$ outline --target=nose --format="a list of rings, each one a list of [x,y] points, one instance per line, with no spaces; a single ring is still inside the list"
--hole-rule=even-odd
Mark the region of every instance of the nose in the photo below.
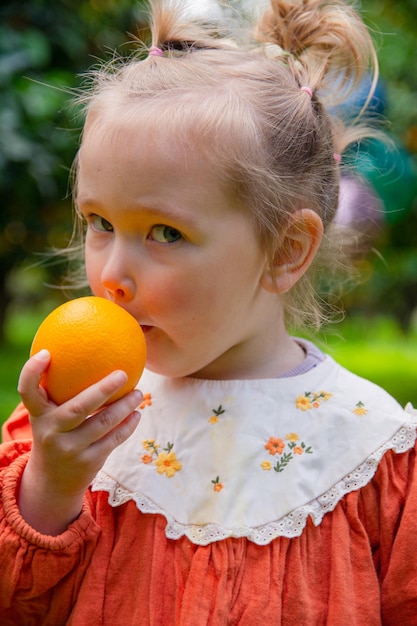
[[[132,267],[134,267],[133,262],[129,264],[129,259],[126,250],[119,249],[115,249],[107,259],[102,271],[101,278],[102,285],[111,299],[116,302],[124,303],[133,300],[136,290],[135,281],[131,272]]]

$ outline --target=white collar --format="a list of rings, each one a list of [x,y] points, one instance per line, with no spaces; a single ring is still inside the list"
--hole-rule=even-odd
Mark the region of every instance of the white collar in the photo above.
[[[166,535],[174,539],[186,535],[192,542],[203,545],[227,537],[246,537],[258,544],[265,544],[279,536],[293,537],[302,533],[308,515],[317,526],[326,512],[331,511],[344,495],[367,484],[371,479],[383,454],[390,448],[402,453],[412,446],[416,438],[417,412],[411,408],[405,411],[382,389],[346,370],[328,358],[305,374],[291,378],[258,380],[212,381],[193,379],[168,379],[146,371],[139,384],[145,398],[141,421],[134,434],[111,454],[93,483],[92,490],[108,490],[110,504],[114,507],[132,499],[143,513],[161,513],[167,520]]]

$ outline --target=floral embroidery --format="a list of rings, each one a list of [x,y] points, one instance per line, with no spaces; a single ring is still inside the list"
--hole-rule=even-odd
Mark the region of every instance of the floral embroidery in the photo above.
[[[219,416],[225,413],[225,409],[223,409],[222,405],[218,405],[220,406],[216,409],[213,409],[213,414],[208,418],[209,423],[214,424],[218,423],[219,420]]]
[[[285,439],[288,441],[294,442],[298,441],[299,437],[297,433],[290,433],[286,435]]]
[[[155,462],[159,474],[165,473],[168,478],[173,477],[177,471],[181,470],[182,464],[178,461],[174,452],[168,452],[170,453],[161,452]]]
[[[147,406],[151,406],[152,404],[152,397],[151,393],[146,393],[143,395],[143,399],[140,405],[139,406],[140,409],[144,409]]]
[[[321,402],[329,400],[333,394],[325,391],[321,391],[319,392],[306,392],[296,398],[296,408],[300,409],[304,411],[314,408],[318,408],[320,406]]]
[[[156,454],[158,454],[158,452],[157,451],[160,446],[156,443],[154,439],[149,439],[151,440],[145,440],[142,442],[145,450],[149,450]]]
[[[364,403],[360,401],[355,405],[356,407],[357,408],[353,409],[353,413],[357,415],[358,416],[362,416],[366,415],[368,411],[365,407]]]
[[[157,472],[162,475],[163,473],[169,478],[173,477],[176,473],[182,469],[182,465],[178,460],[175,452],[172,451],[174,444],[168,442],[166,447],[160,451],[160,445],[155,442],[155,440],[143,440],[143,446],[146,452],[141,456],[142,463],[147,464],[154,463],[157,468]]]
[[[276,472],[282,472],[285,468],[296,455],[300,456],[304,454],[312,454],[313,450],[311,446],[307,446],[300,438],[298,434],[293,432],[285,435],[286,444],[282,438],[276,438],[270,437],[265,447],[272,456],[279,455],[279,458],[274,466],[270,461],[263,461],[261,464],[261,468],[267,471],[273,468]],[[284,451],[286,447],[288,451]]]
[[[213,490],[216,492],[220,492],[222,489],[223,491],[224,486],[220,481],[219,475],[218,477],[217,475],[216,479],[211,481],[213,484]]]
[[[280,454],[282,454],[284,447],[285,449],[285,444],[281,438],[278,438],[270,437],[268,441],[265,445],[265,449],[268,450],[271,455]]]

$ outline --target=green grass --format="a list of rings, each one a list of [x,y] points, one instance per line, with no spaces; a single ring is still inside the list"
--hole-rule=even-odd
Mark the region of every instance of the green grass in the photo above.
[[[321,337],[320,347],[330,354],[343,365],[359,375],[369,379],[383,387],[403,405],[411,401],[417,408],[417,331],[404,336],[392,321],[385,319],[367,320],[360,317],[351,319],[338,325]],[[12,311],[9,317],[6,341],[0,347],[0,424],[6,419],[18,402],[17,383],[22,364],[26,361],[33,336],[40,322],[56,303],[46,303],[42,309],[32,312]]]
[[[19,399],[16,388],[17,384],[18,374],[27,357],[28,351],[23,346],[6,344],[0,346],[0,392],[1,396],[0,411],[0,423],[2,423],[16,405]]]
[[[6,326],[6,335],[5,340],[0,346],[0,424],[7,418],[20,400],[17,390],[17,384],[21,368],[27,359],[29,355],[30,346],[35,332],[41,321],[47,314],[55,306],[55,302],[46,302],[44,306],[33,311],[10,310]]]
[[[372,381],[384,388],[404,406],[410,401],[417,408],[417,335],[411,331],[408,335],[402,334],[392,321],[384,319],[378,320],[368,320],[361,318],[356,318],[343,323],[338,330],[338,335],[328,335],[325,343],[320,346],[348,369],[363,377]]]

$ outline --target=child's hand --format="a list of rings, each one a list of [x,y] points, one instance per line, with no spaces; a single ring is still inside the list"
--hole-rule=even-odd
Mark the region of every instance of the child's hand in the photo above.
[[[104,403],[125,383],[127,376],[123,371],[114,372],[67,402],[59,406],[49,400],[46,392],[40,385],[41,376],[51,358],[47,351],[41,351],[27,362],[21,372],[18,389],[22,399],[30,414],[33,434],[33,445],[32,452],[23,476],[19,500],[22,515],[30,525],[45,534],[59,534],[79,515],[84,492],[112,450],[123,442],[132,434],[140,419],[136,409],[142,398],[141,393],[136,389],[112,404],[103,407]]]

